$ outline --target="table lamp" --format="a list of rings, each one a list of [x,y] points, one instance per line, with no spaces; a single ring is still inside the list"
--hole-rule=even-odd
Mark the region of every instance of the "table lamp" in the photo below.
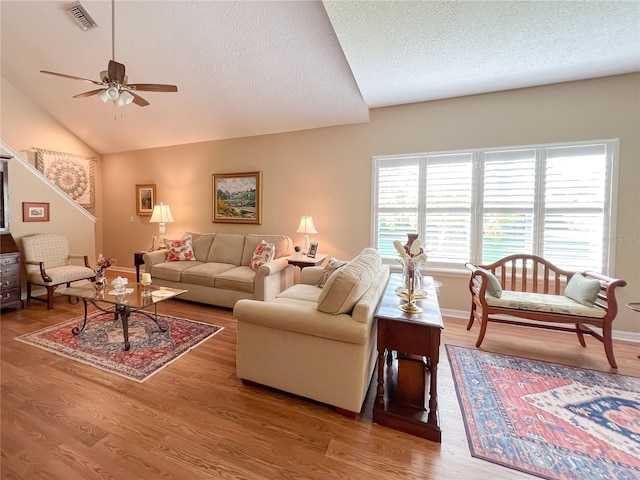
[[[175,221],[170,209],[169,205],[164,205],[161,201],[160,205],[155,205],[151,216],[150,223],[159,223],[159,236],[160,238],[164,236],[166,231],[166,223],[170,223]],[[155,248],[156,242],[156,238],[154,235],[153,240],[152,250],[156,249]]]
[[[307,254],[309,250],[310,246],[310,240],[308,234],[314,234],[318,233],[314,226],[313,221],[311,216],[304,215],[301,218],[297,233],[304,233],[303,254]]]

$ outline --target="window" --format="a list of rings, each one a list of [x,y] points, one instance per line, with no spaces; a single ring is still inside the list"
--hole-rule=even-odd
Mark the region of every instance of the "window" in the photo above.
[[[435,268],[459,268],[466,262],[488,264],[513,253],[532,253],[543,257],[564,269],[607,272],[612,252],[608,240],[611,236],[613,170],[617,160],[618,140],[600,142],[554,145],[548,145],[396,156],[373,157],[373,243],[389,263],[395,262],[394,240],[406,241],[406,233],[417,232],[429,253],[429,264]]]

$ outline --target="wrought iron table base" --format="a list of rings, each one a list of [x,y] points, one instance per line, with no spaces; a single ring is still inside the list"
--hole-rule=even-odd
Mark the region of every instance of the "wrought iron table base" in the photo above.
[[[140,309],[132,309],[128,304],[115,304],[113,308],[106,309],[101,307],[93,300],[83,298],[84,308],[84,317],[80,327],[72,327],[72,333],[76,336],[83,331],[87,324],[88,308],[88,304],[89,302],[99,310],[106,313],[113,313],[115,317],[114,320],[117,321],[120,317],[122,320],[122,326],[124,338],[124,350],[127,351],[130,349],[130,345],[128,331],[128,321],[132,311],[136,311],[146,316],[154,322],[162,332],[167,331],[168,325],[161,324],[157,319],[157,305],[154,303],[154,314],[152,315]]]

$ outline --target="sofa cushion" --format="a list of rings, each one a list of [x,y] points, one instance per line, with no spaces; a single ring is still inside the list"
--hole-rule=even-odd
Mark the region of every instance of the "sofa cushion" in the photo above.
[[[596,318],[603,318],[606,314],[606,310],[595,306],[585,306],[577,302],[562,295],[557,295],[527,292],[510,291],[505,290],[500,298],[486,296],[487,304],[493,307],[500,307],[514,309],[535,311],[549,313],[556,313]]]
[[[314,285],[302,284],[293,285],[276,296],[276,298],[291,299],[311,302],[315,305],[318,301],[320,295],[323,290]]]
[[[250,293],[254,293],[254,287],[256,272],[248,266],[239,266],[228,270],[215,277],[214,282],[214,286],[218,288]]]
[[[235,234],[221,234],[217,233],[214,237],[207,259],[207,262],[211,262],[231,264],[238,266],[241,264],[242,255],[244,247],[245,235]]]
[[[324,286],[330,276],[337,270],[345,266],[349,262],[338,260],[332,257],[324,267],[319,277],[317,282],[317,286],[321,288]]]
[[[260,235],[250,234],[245,236],[245,244],[240,265],[249,265],[253,254],[258,244],[263,240],[267,243],[272,243],[275,247],[275,253],[273,258],[276,259],[290,254],[291,246],[291,240],[288,236],[282,235]]]
[[[262,240],[255,249],[250,262],[250,267],[254,270],[258,270],[258,268],[268,262],[274,258],[275,250],[275,245]]]
[[[369,287],[378,270],[382,264],[381,258],[376,251],[363,253],[359,255],[347,265],[340,269],[335,271],[328,279],[319,297],[317,309],[323,312],[332,314],[349,313],[353,308],[358,300]]]
[[[204,234],[195,233],[191,232],[187,232],[188,235],[191,235],[192,239],[192,245],[196,260],[204,262],[206,261],[215,235],[214,233]]]
[[[213,287],[215,282],[216,277],[236,267],[231,264],[227,264],[211,262],[207,262],[186,270],[182,273],[182,281],[191,284],[209,286]]]
[[[186,270],[202,265],[202,262],[192,261],[178,261],[174,262],[163,262],[152,266],[150,274],[155,278],[177,282],[182,281],[182,273]]]
[[[165,238],[164,239],[165,246],[167,250],[167,256],[166,260],[169,262],[180,261],[194,261],[196,260],[192,245],[192,239],[191,235],[186,235],[184,238],[176,240]]]
[[[596,300],[601,288],[600,282],[598,280],[585,278],[581,273],[575,273],[568,282],[565,288],[565,296],[580,303],[581,304],[589,307],[594,305],[595,300]]]

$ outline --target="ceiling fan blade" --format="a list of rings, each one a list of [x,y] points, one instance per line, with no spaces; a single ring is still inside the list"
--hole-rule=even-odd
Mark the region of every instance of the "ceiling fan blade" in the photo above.
[[[147,101],[143,98],[133,92],[129,92],[134,97],[133,102],[135,104],[142,107],[149,105],[149,102]]]
[[[75,95],[71,98],[80,98],[87,97],[91,96],[96,95],[101,92],[105,90],[103,89],[98,89],[90,91]]]
[[[79,80],[83,81],[97,85],[103,85],[103,83],[96,81],[88,79],[70,75],[59,73],[48,71],[42,70],[39,72],[47,74],[61,77],[71,79]]]
[[[118,83],[119,84],[123,84],[125,79],[125,65],[117,62],[113,60],[109,60],[108,71],[109,79]]]
[[[173,85],[157,84],[130,84],[126,87],[138,91],[163,92],[178,92],[177,86]]]

